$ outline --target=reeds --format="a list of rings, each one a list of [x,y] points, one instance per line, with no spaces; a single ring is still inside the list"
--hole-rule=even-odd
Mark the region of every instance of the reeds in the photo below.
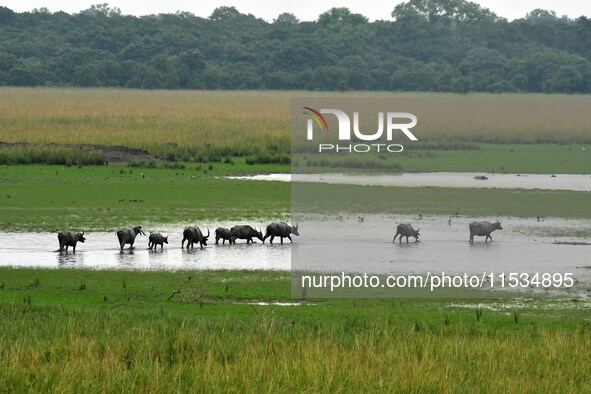
[[[97,149],[74,149],[62,147],[23,145],[12,145],[4,146],[0,145],[0,165],[27,164],[43,164],[73,166],[90,165],[103,165],[105,162],[105,158],[102,152]]]

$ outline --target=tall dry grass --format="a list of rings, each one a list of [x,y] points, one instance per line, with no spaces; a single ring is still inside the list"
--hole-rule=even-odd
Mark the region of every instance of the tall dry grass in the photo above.
[[[4,88],[0,90],[0,141],[13,142],[117,145],[140,148],[169,159],[213,158],[218,159],[224,156],[241,156],[256,155],[263,152],[289,152],[289,97],[285,94],[270,95],[256,92],[194,92],[116,90],[102,89],[26,89]]]
[[[111,89],[86,89],[0,88],[0,141],[15,142],[120,145],[144,149],[168,159],[220,158],[226,156],[288,155],[290,150],[291,128],[291,98],[296,97],[374,97],[393,99],[398,105],[392,110],[411,112],[418,116],[419,122],[414,131],[421,142],[444,147],[451,141],[506,143],[591,143],[590,122],[591,95],[577,95],[501,94],[503,95],[404,94],[356,92],[344,94],[307,92],[247,91],[154,91]]]

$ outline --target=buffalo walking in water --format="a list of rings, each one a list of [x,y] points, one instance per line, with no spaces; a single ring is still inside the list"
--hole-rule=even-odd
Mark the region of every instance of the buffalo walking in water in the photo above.
[[[138,234],[146,235],[141,229],[141,225],[133,228],[123,228],[117,231],[117,235],[119,242],[121,251],[126,244],[130,244],[130,249],[133,248],[133,245]]]
[[[415,243],[418,242],[420,227],[416,230],[414,230],[411,224],[399,224],[397,227],[397,231],[394,237],[392,242],[395,242],[396,238],[400,235],[399,242],[400,243],[401,243],[403,237],[406,237],[406,241],[408,244],[408,238],[410,237],[414,237],[415,239]]]
[[[492,223],[487,221],[473,222],[469,224],[470,236],[470,241],[472,244],[474,236],[486,236],[485,241],[486,243],[490,237],[492,243],[492,238],[491,233],[496,230],[502,230],[501,224],[498,220],[494,223]]]
[[[263,241],[263,236],[260,230],[256,230],[252,227],[248,225],[239,225],[231,228],[231,232],[235,239],[246,239],[247,243],[254,243],[253,238],[257,238],[261,241]]]
[[[293,242],[290,234],[295,234],[293,235],[299,236],[298,225],[293,226],[289,226],[286,222],[282,222],[278,223],[272,223],[268,225],[266,229],[266,233],[263,239],[263,244],[267,238],[270,237],[270,243],[272,244],[274,237],[281,237],[281,242],[283,245],[283,238],[288,238],[292,242]]]
[[[74,253],[76,250],[76,246],[77,242],[84,243],[86,239],[84,236],[84,232],[80,233],[77,233],[69,231],[62,231],[58,233],[59,248],[59,252],[63,252],[64,245],[66,249],[66,253],[68,251],[68,247],[72,247]]]
[[[187,241],[187,249],[189,249],[189,244],[192,249],[195,243],[199,243],[201,248],[207,245],[207,241],[210,234],[209,229],[208,230],[207,236],[204,236],[199,228],[200,227],[190,226],[185,228],[183,232],[183,236],[181,248],[184,248],[184,242]]]
[[[153,246],[154,250],[158,249],[157,248],[157,244],[161,246],[161,250],[163,249],[163,245],[164,243],[168,244],[168,236],[166,237],[159,233],[150,233],[148,246],[151,251]]]
[[[221,238],[224,245],[227,239],[228,240],[230,245],[231,244],[235,243],[236,238],[232,233],[230,229],[220,227],[215,230],[215,240],[216,246]]]

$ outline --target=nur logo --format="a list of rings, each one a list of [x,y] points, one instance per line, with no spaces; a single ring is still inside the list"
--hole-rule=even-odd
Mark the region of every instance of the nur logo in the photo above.
[[[335,116],[338,122],[338,137],[339,141],[350,141],[353,133],[356,140],[365,141],[377,141],[383,138],[385,130],[385,139],[388,143],[393,140],[395,131],[401,131],[410,141],[418,141],[417,137],[409,130],[417,125],[417,117],[411,113],[401,112],[377,112],[378,122],[377,131],[368,134],[361,132],[359,124],[359,112],[353,112],[353,124],[351,128],[351,119],[344,111],[337,109],[324,109],[316,110],[310,107],[303,107],[306,111],[302,112],[310,117],[307,121],[307,140],[314,140],[314,123],[321,130],[329,131],[329,126],[323,114],[331,114]],[[351,144],[347,145],[319,144],[319,152],[328,151],[338,152],[345,151],[363,153],[371,151],[378,151],[376,152],[386,151],[394,153],[403,151],[403,146],[399,144],[372,143],[374,144]]]

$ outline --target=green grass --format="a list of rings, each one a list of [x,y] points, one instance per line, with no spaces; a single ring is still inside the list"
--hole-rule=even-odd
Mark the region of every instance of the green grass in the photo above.
[[[76,165],[103,165],[106,161],[104,155],[98,150],[83,151],[79,149],[64,148],[60,148],[48,146],[40,146],[36,147],[28,146],[18,146],[4,147],[0,146],[0,165],[44,164],[57,165],[65,165],[69,166]]]
[[[0,181],[2,188],[0,199],[0,227],[4,230],[45,230],[54,231],[65,228],[79,228],[87,230],[112,230],[125,225],[160,224],[219,219],[223,220],[257,218],[288,219],[290,210],[290,185],[285,182],[264,182],[221,179],[210,175],[225,173],[224,167],[231,168],[230,164],[214,164],[214,170],[194,169],[177,170],[159,169],[141,169],[118,165],[79,168],[35,165],[25,166],[0,166]]]
[[[44,165],[14,166],[0,166],[0,182],[2,186],[0,197],[0,227],[5,231],[56,231],[61,229],[98,230],[110,231],[126,225],[165,224],[213,220],[265,219],[289,220],[291,208],[290,184],[286,182],[267,182],[223,179],[214,175],[241,174],[240,165],[217,163],[211,171],[204,163],[199,171],[194,164],[185,169],[134,168],[123,165],[114,165],[76,168]],[[293,189],[297,196],[297,212],[383,212],[401,214],[475,215],[533,217],[590,217],[589,205],[591,197],[585,192],[496,189],[377,187],[307,184]]]
[[[309,300],[299,306],[250,305],[254,302],[291,301],[289,273],[270,271],[212,271],[166,272],[20,269],[0,268],[0,392],[71,392],[360,392],[591,392],[591,333],[586,300],[476,301],[401,299],[343,299]],[[76,168],[78,160],[65,151],[12,151],[6,162],[55,162],[74,166],[53,165],[0,166],[0,230],[110,230],[127,225],[263,218],[289,219],[291,186],[287,183],[228,180],[216,177],[259,172],[289,172],[286,159],[290,149],[290,99],[301,92],[184,92],[83,89],[0,89],[0,141],[16,142],[120,145],[144,149],[176,163],[151,161]],[[457,171],[559,173],[589,173],[589,120],[590,96],[515,95],[355,94],[399,98],[420,118],[417,133],[426,146],[395,157],[383,168],[407,171]],[[336,209],[411,214],[589,217],[590,193],[484,189],[324,186],[312,184],[298,200],[306,211],[322,212],[335,209],[331,201],[346,201]],[[466,149],[447,150],[460,140]]]
[[[371,163],[370,169],[383,170],[387,172],[476,172],[499,173],[548,173],[552,174],[567,173],[591,174],[591,144],[558,145],[554,144],[477,144],[479,149],[457,150],[439,149],[419,149],[407,150],[401,153],[383,154],[368,161],[365,156],[326,154],[298,154],[293,157],[293,164],[297,171],[308,171],[307,167],[316,172],[329,171],[342,171],[347,168],[352,171],[368,167],[367,162]]]
[[[341,212],[407,214],[415,215],[423,214],[452,216],[457,214],[463,216],[505,216],[528,217],[544,216],[549,217],[573,217],[590,218],[591,195],[587,192],[555,191],[514,189],[445,188],[441,187],[396,187],[335,185],[312,183],[294,185],[293,197],[296,204],[293,208],[296,212],[311,213],[326,213]]]
[[[290,392],[304,389],[314,392],[406,392],[410,391],[473,392],[540,391],[584,392],[591,390],[590,367],[591,334],[585,308],[569,300],[549,311],[540,300],[514,306],[496,300],[484,304],[467,301],[460,305],[452,300],[314,300],[295,307],[249,305],[255,301],[288,300],[290,279],[286,273],[247,271],[139,272],[71,270],[37,270],[0,268],[0,383],[7,392],[23,391],[160,392],[183,391]],[[489,310],[504,306],[509,308],[499,312]],[[182,286],[181,292],[166,300]]]
[[[448,151],[450,150],[428,151],[423,152],[419,151],[409,152],[409,156],[403,156],[399,161],[404,170],[410,172],[440,171],[453,172],[464,172],[468,171],[479,172],[504,173],[576,173],[587,174],[591,173],[591,144],[560,145],[550,144],[528,144],[524,145],[512,144],[480,144],[480,150]]]

